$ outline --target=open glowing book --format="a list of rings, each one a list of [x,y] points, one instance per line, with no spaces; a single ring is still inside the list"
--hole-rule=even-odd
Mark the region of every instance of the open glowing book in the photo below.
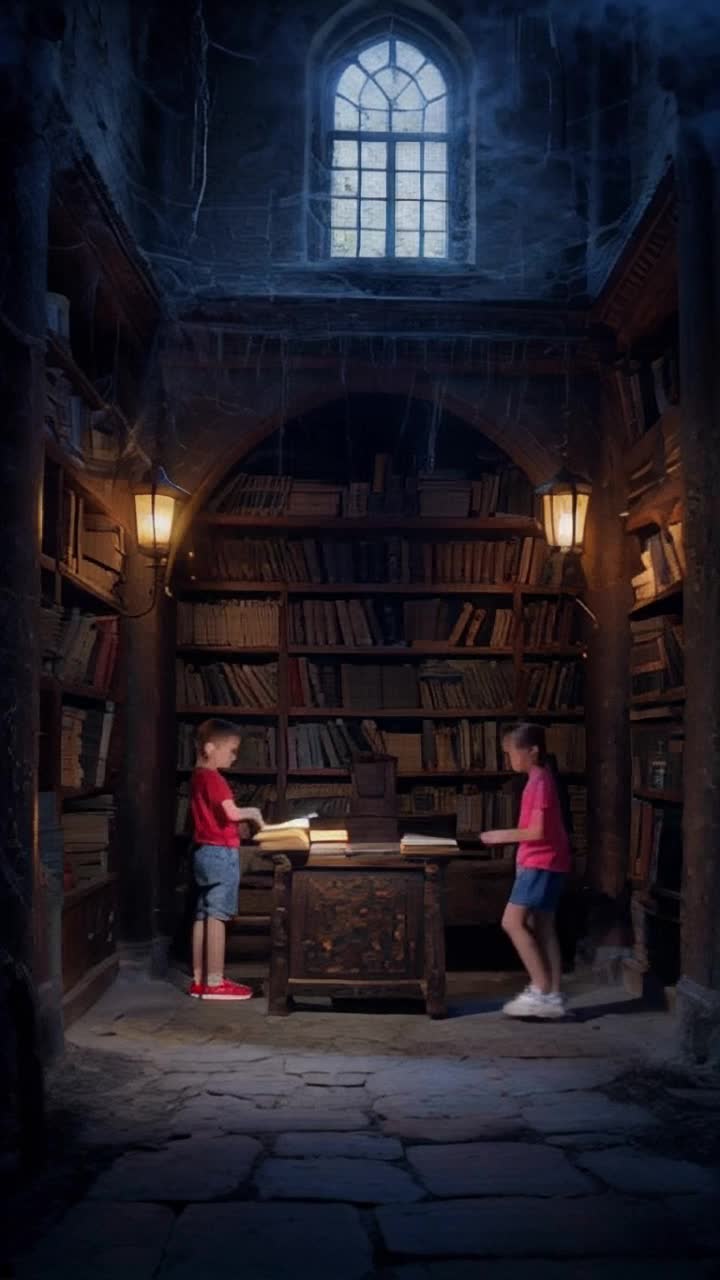
[[[261,829],[256,832],[253,838],[255,843],[261,848],[268,849],[300,849],[309,848],[310,842],[310,820],[318,816],[315,812],[311,814],[291,819],[282,823],[267,824]]]

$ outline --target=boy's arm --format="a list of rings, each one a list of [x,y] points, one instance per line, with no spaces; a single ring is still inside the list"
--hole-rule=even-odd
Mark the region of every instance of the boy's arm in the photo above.
[[[518,843],[528,841],[538,841],[544,839],[544,815],[543,810],[537,810],[532,815],[530,827],[525,828],[503,829],[487,831],[480,834],[481,841],[487,845],[496,845],[508,843]]]
[[[264,819],[259,809],[253,807],[241,808],[236,805],[233,799],[229,798],[222,801],[222,808],[227,817],[232,821],[239,822],[250,822],[254,823],[261,828],[265,826]]]

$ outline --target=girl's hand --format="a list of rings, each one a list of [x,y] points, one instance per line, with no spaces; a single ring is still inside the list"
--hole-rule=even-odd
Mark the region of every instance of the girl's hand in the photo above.
[[[488,845],[498,845],[505,842],[505,832],[501,830],[493,830],[480,833],[480,838],[483,844]]]

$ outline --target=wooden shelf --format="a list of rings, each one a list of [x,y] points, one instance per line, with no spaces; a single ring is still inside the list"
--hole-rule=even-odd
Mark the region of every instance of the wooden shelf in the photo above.
[[[423,645],[403,646],[358,646],[354,647],[336,646],[306,646],[290,645],[287,652],[292,656],[300,655],[383,658],[417,659],[448,657],[512,657],[515,651],[510,647],[494,648],[489,646],[461,648],[457,646],[437,648]]]
[[[354,517],[299,515],[264,516],[260,515],[239,515],[205,512],[195,517],[199,525],[246,530],[285,531],[303,532],[309,529],[341,534],[391,531],[429,533],[452,533],[463,532],[503,537],[529,536],[544,537],[540,522],[531,517],[510,516],[480,517],[428,517],[379,514],[365,517]]]
[[[262,767],[250,767],[239,769],[223,769],[224,776],[241,778],[248,777],[265,777],[277,775],[278,771],[277,767]],[[176,766],[176,772],[179,774],[186,774],[191,775],[194,771],[194,766]]]
[[[46,436],[44,440],[44,449],[46,456],[65,471],[69,477],[71,486],[83,499],[87,507],[106,516],[116,524],[127,530],[127,525],[108,504],[103,497],[94,490],[89,482],[94,475],[100,480],[108,479],[105,473],[93,471],[88,467],[87,471],[71,458],[65,455],[55,442]]]
[[[63,899],[63,911],[67,910],[76,904],[80,900],[100,891],[108,885],[115,883],[118,878],[116,873],[107,873],[66,892]]]
[[[194,644],[177,645],[177,654],[198,654],[215,655],[228,657],[239,656],[277,656],[279,652],[279,647],[254,646],[242,647]]]
[[[488,595],[512,596],[516,591],[522,596],[574,597],[580,593],[577,588],[529,585],[508,582],[504,583],[371,583],[349,582],[327,583],[270,581],[266,582],[245,582],[236,580],[197,579],[178,583],[177,589],[180,594],[281,594],[309,596],[331,595],[340,597],[354,595],[378,595],[387,594],[403,596],[422,595],[465,595],[470,597]]]
[[[656,803],[662,803],[680,805],[683,803],[683,793],[679,790],[658,790],[646,788],[633,788],[633,795],[638,798]]]
[[[58,563],[58,570],[61,577],[72,585],[119,614],[124,613],[124,607],[118,600],[85,580],[63,563]]]
[[[327,718],[374,719],[513,719],[525,714],[540,718],[560,719],[573,718],[581,718],[585,715],[582,709],[540,711],[532,709],[526,713],[516,708],[486,709],[464,708],[441,709],[435,708],[402,708],[398,709],[386,708],[362,709],[344,707],[336,708],[321,707],[317,708],[297,707],[289,707],[288,716],[295,719],[322,719]]]
[[[641,707],[662,706],[666,704],[678,704],[684,702],[686,694],[684,686],[664,693],[651,692],[643,694],[633,695],[630,700],[630,704],[631,708]]]
[[[628,533],[637,532],[655,527],[662,528],[671,523],[682,501],[682,482],[680,472],[678,471],[662,479],[638,499],[637,503],[629,508],[625,528]]]
[[[635,617],[652,614],[655,609],[659,609],[668,602],[675,599],[683,594],[684,582],[681,580],[672,584],[650,599],[641,601],[634,605],[629,612],[629,617]]]
[[[81,699],[104,702],[108,701],[119,703],[123,701],[122,697],[112,693],[101,691],[92,686],[80,684],[73,684],[62,681],[57,677],[48,673],[43,673],[40,678],[40,687],[48,690],[57,689],[63,696],[74,697]]]
[[[232,716],[236,718],[263,717],[277,718],[279,714],[278,708],[249,708],[232,705],[211,705],[191,706],[181,705],[176,707],[176,715],[181,716],[226,717]]]

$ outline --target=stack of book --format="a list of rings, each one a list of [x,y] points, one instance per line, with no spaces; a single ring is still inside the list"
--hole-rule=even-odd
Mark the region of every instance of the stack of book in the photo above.
[[[633,443],[644,435],[671,404],[677,403],[679,395],[676,352],[669,351],[650,363],[642,363],[636,360],[625,360],[615,367],[615,381],[629,443]]]
[[[247,664],[223,662],[194,665],[178,659],[176,663],[176,696],[179,704],[189,706],[203,706],[207,705],[270,708],[276,707],[278,693],[278,664],[274,662]]]
[[[365,730],[366,722],[346,721],[342,719],[328,720],[321,723],[296,724],[288,729],[288,768],[294,770],[334,768],[339,769],[348,769],[352,759],[359,753],[373,749],[373,744]]]
[[[642,603],[652,599],[658,594],[675,583],[682,581],[685,575],[685,561],[682,530],[682,524],[678,522],[648,538],[641,556],[643,570],[631,579],[637,603]]]
[[[682,814],[680,806],[655,806],[649,802],[635,798],[632,802],[631,815],[630,850],[631,877],[635,883],[661,887],[676,892],[680,891],[682,868]]]
[[[350,783],[322,781],[324,782],[301,783],[291,782],[286,789],[286,801],[291,815],[305,813],[309,810],[317,812],[319,818],[331,818],[348,816],[352,787]]]
[[[523,676],[525,687],[525,702],[529,711],[574,710],[582,707],[584,691],[584,664],[580,662],[570,662],[562,663],[555,661],[524,667]]]
[[[61,746],[61,787],[71,789],[83,789],[101,787],[105,784],[108,754],[114,718],[114,703],[106,702],[104,710],[88,710],[64,705],[62,713]]]
[[[412,833],[406,833],[400,840],[400,851],[403,856],[419,856],[430,857],[434,854],[439,855],[449,855],[459,853],[457,841],[449,837],[436,837]]]
[[[495,515],[510,515],[530,517],[534,514],[534,496],[526,475],[518,467],[508,467],[499,472],[485,474],[471,484],[471,514],[481,517],[487,517]]]
[[[279,635],[279,605],[277,600],[268,599],[239,600],[230,598],[219,600],[213,603],[193,603],[180,601],[177,612],[178,644],[182,646],[203,646],[240,648],[277,646]]]
[[[368,506],[370,491],[370,483],[353,481],[343,490],[342,499],[342,513],[345,518],[365,518],[368,514]]]
[[[83,613],[77,607],[67,611],[56,609],[43,611],[48,617],[42,631],[43,657],[44,669],[68,684],[86,685],[100,692],[106,692],[111,688],[117,658],[119,639],[119,625],[117,616],[104,617]]]
[[[551,647],[555,645],[566,646],[572,644],[576,613],[576,608],[573,602],[567,599],[559,601],[546,599],[540,602],[527,603],[523,611],[524,641],[526,647],[537,650]]]
[[[444,710],[455,709],[486,709],[511,710],[513,705],[514,674],[511,662],[479,661],[449,660],[422,663],[419,672],[421,704],[424,708]]]
[[[73,883],[79,886],[107,875],[112,817],[114,813],[114,803],[111,795],[103,795],[86,802],[75,803],[62,814],[65,866],[71,873]]]
[[[316,646],[370,647],[374,644],[383,645],[384,638],[373,602],[369,600],[353,599],[324,600],[307,599],[290,605],[290,643],[295,644],[305,644]]]
[[[287,514],[292,515],[299,515],[311,517],[333,517],[338,516],[343,490],[340,485],[293,479],[287,506]]]
[[[124,565],[125,551],[124,530],[107,516],[84,509],[83,516],[81,543],[81,552],[78,571],[82,577],[108,594],[118,594]]]
[[[63,638],[66,627],[66,614],[59,605],[41,605],[39,619],[39,634],[43,668],[46,673],[53,674],[63,647]]]
[[[480,791],[465,787],[457,799],[457,833],[476,836],[484,830],[513,828],[516,824],[517,800],[511,783],[496,790]],[[512,855],[516,846],[493,846],[494,856]]]
[[[646,619],[631,619],[631,634],[632,644],[630,656],[631,692],[635,695],[661,693],[681,688],[684,683],[684,630],[680,617],[675,615],[661,615]]]

